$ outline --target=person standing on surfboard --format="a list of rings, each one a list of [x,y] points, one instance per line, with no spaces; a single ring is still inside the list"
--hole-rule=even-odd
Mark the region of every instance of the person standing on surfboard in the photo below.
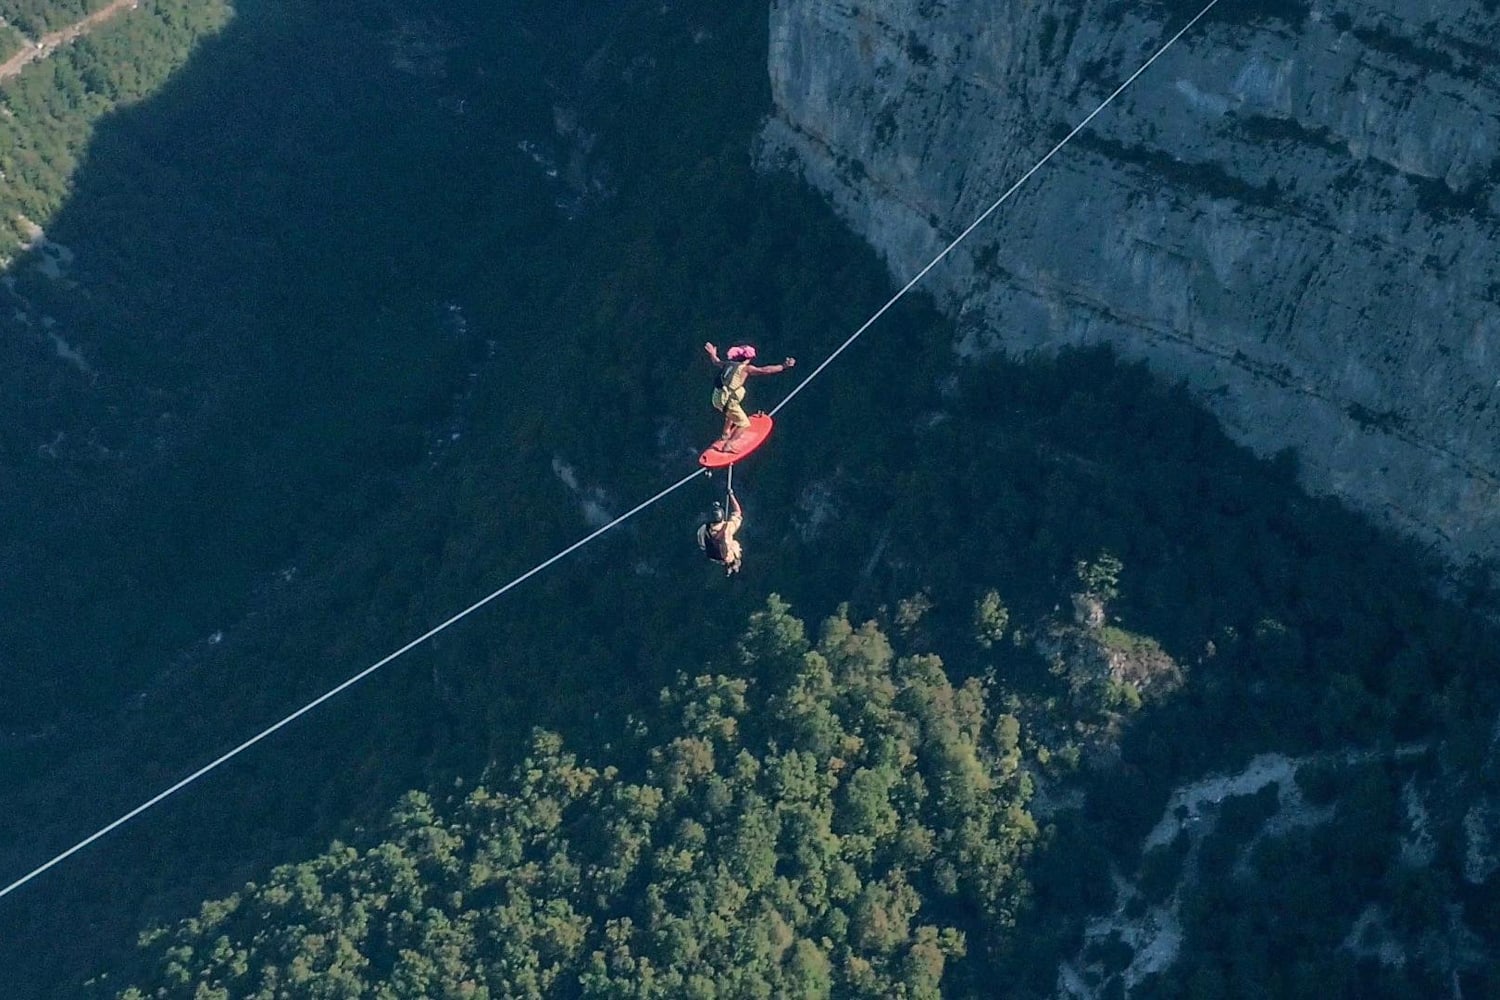
[[[727,494],[731,510],[727,516],[722,505],[715,503],[709,521],[700,526],[697,537],[699,545],[709,559],[722,564],[726,567],[726,575],[732,575],[740,570],[742,562],[742,550],[736,536],[743,523],[743,509],[732,490]]]
[[[755,347],[748,345],[729,346],[722,361],[715,345],[710,342],[703,345],[711,362],[720,368],[711,399],[712,405],[725,416],[724,431],[714,447],[718,450],[734,454],[733,442],[751,422],[742,405],[745,395],[744,383],[750,376],[780,373],[795,366],[795,358],[787,357],[780,365],[758,366],[751,364],[756,355]]]

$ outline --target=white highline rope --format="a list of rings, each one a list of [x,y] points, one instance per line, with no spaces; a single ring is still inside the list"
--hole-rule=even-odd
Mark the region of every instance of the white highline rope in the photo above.
[[[1108,106],[1215,6],[1219,0],[1209,0],[1202,10],[1184,25],[1091,112],[1016,181],[995,201],[889,300],[797,385],[769,412],[773,417],[837,357],[915,286],[943,259],[996,211],[1034,174]]]
[[[351,677],[317,698],[166,789],[96,832],[0,890],[0,898],[5,896],[207,774],[386,665],[474,612],[539,572],[655,503],[704,473],[702,468],[691,474],[576,542],[430,630]]]
[[[605,525],[347,680],[198,770],[0,890],[1,898],[103,837],[358,682],[587,543],[670,494],[704,473],[701,468]],[[1219,0],[1212,0],[1191,19],[1022,176],[900,290],[849,337],[769,412],[775,415],[968,236],[1002,206],[1004,202],[1138,78],[1215,6]]]

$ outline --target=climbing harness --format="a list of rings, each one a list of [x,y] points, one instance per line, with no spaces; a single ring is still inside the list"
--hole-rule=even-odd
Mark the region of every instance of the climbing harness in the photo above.
[[[716,376],[711,402],[715,409],[722,411],[732,402],[743,402],[745,395],[745,384],[748,374],[745,370],[749,362],[739,361],[725,365]]]

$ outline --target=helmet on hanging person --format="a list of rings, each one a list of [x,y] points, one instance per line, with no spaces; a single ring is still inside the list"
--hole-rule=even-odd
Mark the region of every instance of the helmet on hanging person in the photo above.
[[[736,345],[729,348],[727,352],[727,359],[731,361],[752,361],[756,356],[756,351],[754,347],[750,345]]]
[[[724,562],[727,554],[722,533],[716,530],[725,524],[727,519],[723,505],[715,501],[707,521],[698,527],[696,537],[698,546],[711,561]]]

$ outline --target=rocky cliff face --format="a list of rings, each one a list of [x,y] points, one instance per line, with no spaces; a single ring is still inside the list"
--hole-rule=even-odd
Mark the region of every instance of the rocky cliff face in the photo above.
[[[1335,495],[1435,546],[1454,561],[1500,557],[1500,9],[1496,0],[1221,1],[1220,5],[933,273],[925,285],[961,322],[963,351],[1027,351],[1102,342],[1188,385],[1239,440],[1265,454],[1293,447],[1309,489]],[[801,171],[886,258],[895,277],[908,279],[1200,7],[1182,0],[771,0],[769,64],[776,110],[763,135],[762,160]]]

